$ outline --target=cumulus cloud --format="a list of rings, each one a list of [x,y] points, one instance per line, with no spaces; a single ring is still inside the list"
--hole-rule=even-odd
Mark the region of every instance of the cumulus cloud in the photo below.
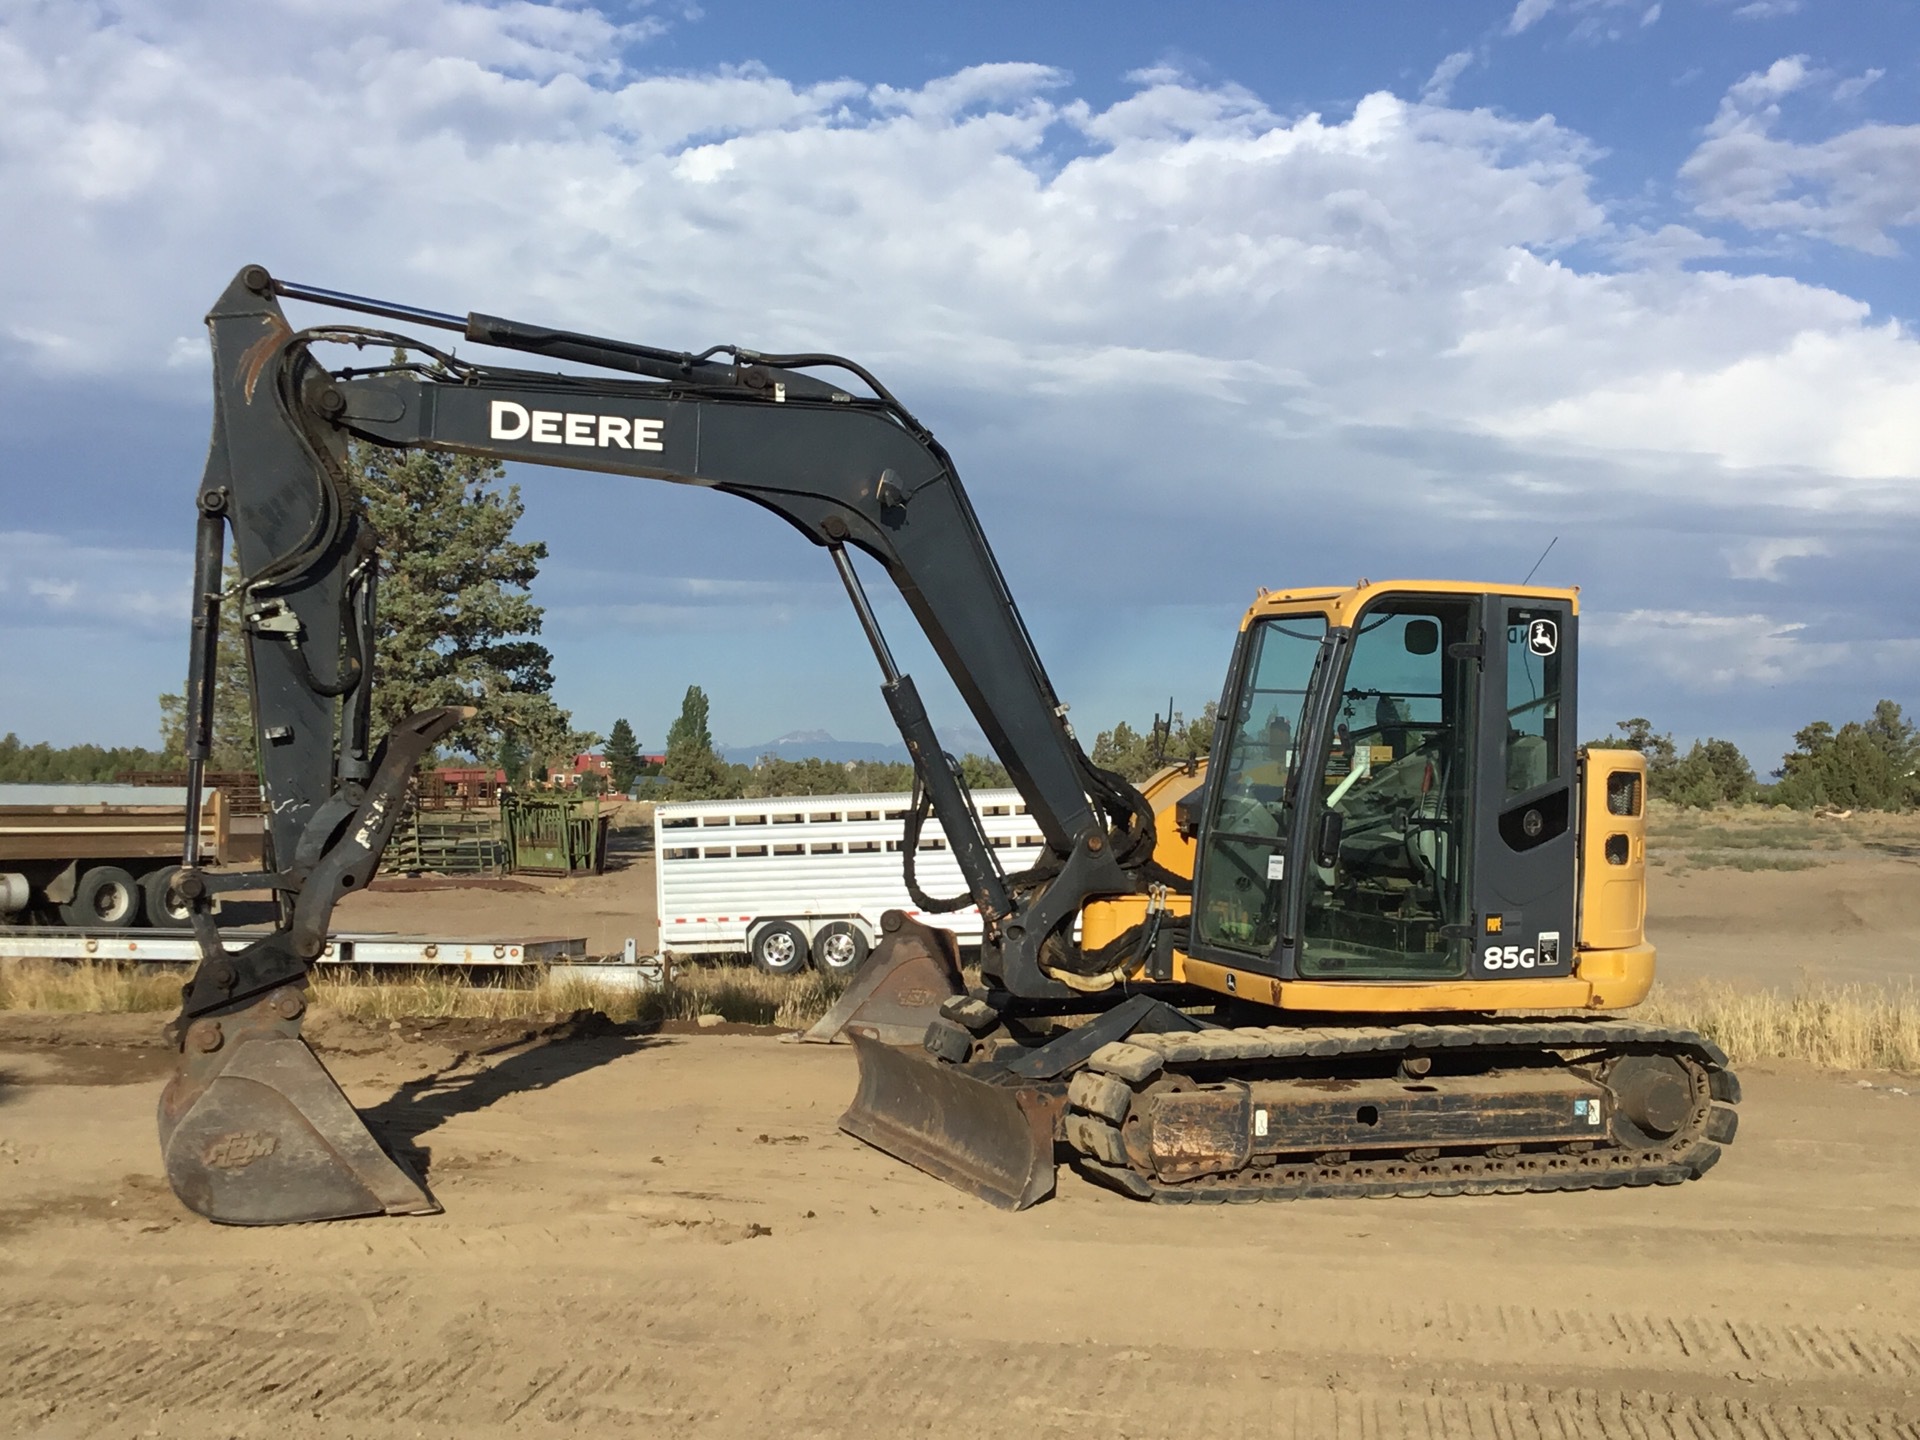
[[[1920,224],[1920,125],[1865,124],[1820,141],[1798,142],[1774,134],[1785,98],[1832,79],[1798,54],[1744,77],[1728,89],[1705,139],[1680,168],[1703,216],[1733,221],[1749,229],[1811,236],[1880,256],[1900,252],[1893,231]],[[1870,71],[1834,83],[1830,95],[1841,104],[1857,99],[1882,73]]]
[[[1113,573],[1161,574],[1165,507],[1183,486],[1237,521],[1177,583],[1141,603],[1192,601],[1195,589],[1287,580],[1307,558],[1346,571],[1357,548],[1395,545],[1410,569],[1483,566],[1485,527],[1463,535],[1462,516],[1498,519],[1520,574],[1563,518],[1654,532],[1683,500],[1695,525],[1786,537],[1875,524],[1920,513],[1920,343],[1848,296],[1788,278],[1707,270],[1724,243],[1672,217],[1618,216],[1600,196],[1594,144],[1553,119],[1448,107],[1465,50],[1438,65],[1420,102],[1374,93],[1340,114],[1281,113],[1252,92],[1155,67],[1113,104],[1089,104],[1061,71],[1026,62],[975,67],[911,88],[849,78],[802,85],[758,66],[663,74],[644,63],[656,11],[622,25],[584,7],[466,1],[110,0],[100,6],[14,5],[0,29],[0,357],[56,385],[147,388],[205,405],[200,315],[242,262],[261,261],[283,276],[442,310],[478,309],[679,348],[718,342],[843,351],[870,365],[951,440],[975,490],[1023,522],[993,530],[1005,560],[1061,590],[1100,590]],[[1835,167],[1813,188],[1771,192],[1710,146],[1757,145],[1761,169],[1806,150],[1774,137],[1778,107],[1830,80],[1796,59],[1735,85],[1688,178],[1711,204],[1810,204],[1820,226],[1893,229],[1895,212],[1857,200]],[[589,625],[597,602],[640,628],[752,623],[759,609],[811,616],[814,599],[654,589],[579,597],[556,562],[541,582],[559,628]],[[1649,18],[1649,5],[1521,0],[1507,24]],[[711,558],[788,584],[790,536]],[[170,557],[150,591],[175,625],[185,557]],[[1758,552],[1726,559],[1762,578],[1793,569]],[[1720,578],[1718,534],[1684,562]],[[1673,613],[1715,614],[1696,594],[1663,594]],[[56,591],[73,570],[32,571]],[[1661,631],[1679,648],[1700,628]]]
[[[241,261],[261,258],[282,274],[444,309],[484,308],[675,344],[829,345],[979,394],[1090,394],[1170,388],[1236,407],[1252,430],[1289,435],[1342,426],[1453,430],[1621,455],[1676,448],[1723,467],[1807,467],[1815,482],[1710,481],[1797,505],[1855,493],[1849,482],[1920,473],[1920,346],[1844,297],[1786,279],[1689,273],[1674,260],[1712,254],[1712,242],[1683,229],[1623,231],[1592,193],[1590,143],[1556,123],[1366,96],[1346,118],[1277,116],[1251,93],[1154,70],[1112,106],[1087,106],[1058,71],[1031,63],[976,67],[911,90],[844,80],[802,87],[753,66],[694,76],[648,73],[619,58],[640,37],[591,11],[446,0],[362,1],[348,19],[291,3],[251,5],[247,27],[187,23],[173,7],[124,3],[114,24],[73,6],[32,9],[4,35],[0,181],[14,202],[0,221],[7,350],[44,373],[192,373],[191,321]],[[1796,60],[1736,85],[1721,140],[1807,79]],[[1567,257],[1583,244],[1613,245],[1626,269],[1583,270]]]

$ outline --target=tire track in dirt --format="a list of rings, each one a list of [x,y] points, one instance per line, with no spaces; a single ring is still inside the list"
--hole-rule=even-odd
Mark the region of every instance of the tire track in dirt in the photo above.
[[[1476,1332],[1476,1359],[1404,1353],[1405,1337],[1432,1332],[1391,1311],[1372,1334],[1301,1331],[1308,1343],[1259,1351],[1180,1345],[1177,1330],[1139,1347],[954,1341],[894,1328],[769,1375],[755,1365],[769,1320],[745,1310],[730,1329],[684,1340],[634,1326],[656,1298],[639,1292],[620,1304],[566,1304],[563,1317],[502,1306],[491,1334],[410,1322],[399,1286],[381,1286],[374,1303],[394,1309],[397,1335],[369,1337],[359,1308],[347,1297],[240,1295],[222,1325],[176,1330],[164,1339],[115,1337],[107,1299],[57,1323],[44,1303],[0,1326],[0,1372],[9,1376],[0,1416],[30,1417],[56,1407],[136,1411],[160,1405],[210,1421],[234,1412],[334,1422],[429,1420],[435,1424],[575,1431],[675,1416],[716,1433],[795,1436],[898,1431],[971,1437],[1014,1421],[1024,1434],[1397,1437],[1574,1436],[1732,1440],[1736,1437],[1920,1437],[1911,1337],[1734,1322],[1594,1316],[1569,1326],[1565,1313],[1454,1306],[1454,1320],[1504,1315],[1507,1323]],[[1726,1369],[1742,1334],[1764,1335],[1794,1362],[1792,1375]],[[599,1351],[557,1361],[516,1345],[525,1327],[554,1322]],[[1611,1328],[1637,1347],[1630,1364],[1596,1364],[1584,1338]]]

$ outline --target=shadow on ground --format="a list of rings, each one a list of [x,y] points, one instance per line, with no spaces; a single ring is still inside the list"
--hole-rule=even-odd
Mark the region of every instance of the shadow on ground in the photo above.
[[[522,1042],[511,1042],[458,1056],[448,1067],[402,1084],[390,1099],[360,1113],[391,1150],[425,1178],[431,1169],[432,1148],[419,1144],[420,1138],[455,1117],[480,1111],[513,1094],[542,1090],[651,1046],[672,1043],[631,1027],[618,1026],[601,1015],[587,1013],[523,1049]],[[488,1059],[505,1052],[505,1057],[489,1065]]]

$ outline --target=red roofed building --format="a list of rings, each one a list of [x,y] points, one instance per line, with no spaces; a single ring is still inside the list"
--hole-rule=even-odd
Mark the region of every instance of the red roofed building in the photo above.
[[[578,785],[586,775],[598,775],[605,786],[611,784],[611,764],[603,754],[582,753],[574,756],[571,772],[554,772],[551,781],[554,785],[572,787]]]

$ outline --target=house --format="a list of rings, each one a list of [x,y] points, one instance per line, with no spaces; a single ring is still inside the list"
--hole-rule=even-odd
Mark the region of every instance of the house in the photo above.
[[[556,771],[550,779],[554,786],[577,787],[586,776],[591,775],[599,777],[603,788],[610,786],[612,769],[606,755],[588,752],[575,755],[571,771]]]

